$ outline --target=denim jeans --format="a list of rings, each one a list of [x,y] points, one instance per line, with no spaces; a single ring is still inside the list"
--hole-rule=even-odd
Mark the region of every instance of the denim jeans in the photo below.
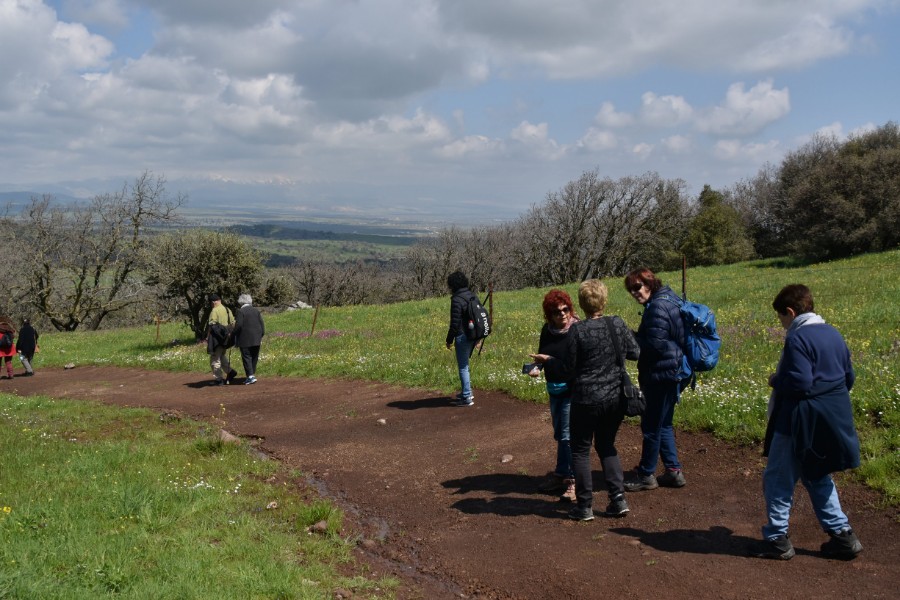
[[[571,441],[576,487],[577,506],[581,508],[591,507],[593,494],[590,451],[592,442],[600,458],[609,498],[614,498],[624,493],[624,474],[615,446],[615,439],[624,416],[618,407],[604,408],[600,406],[573,404],[571,408]]]
[[[640,384],[646,399],[646,408],[641,418],[641,428],[643,435],[643,442],[640,462],[637,470],[640,475],[650,475],[655,473],[659,457],[667,470],[679,470],[683,467],[679,461],[675,441],[674,430],[672,426],[675,406],[679,398],[679,382],[647,382]]]
[[[553,429],[553,436],[557,443],[557,455],[554,473],[567,478],[573,478],[572,455],[570,440],[570,424],[571,396],[567,394],[562,396],[549,395],[549,404]]]
[[[849,528],[849,522],[840,505],[836,487],[830,474],[816,480],[809,480],[803,477],[800,464],[793,451],[793,441],[791,436],[776,432],[773,437],[769,451],[768,460],[763,476],[763,490],[767,509],[768,523],[761,529],[764,539],[771,539],[787,534],[790,511],[793,503],[793,492],[798,480],[802,482],[808,493],[816,516],[823,529],[827,532],[835,532]]]
[[[469,368],[469,360],[472,349],[472,343],[464,333],[460,333],[455,339],[454,343],[461,387],[461,396],[468,398],[472,396],[470,375]]]

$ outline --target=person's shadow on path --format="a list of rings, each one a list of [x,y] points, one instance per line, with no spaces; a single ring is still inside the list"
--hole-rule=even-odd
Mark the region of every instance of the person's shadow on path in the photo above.
[[[687,529],[678,529],[655,532],[650,532],[635,528],[625,527],[610,528],[609,532],[636,538],[643,544],[660,551],[674,553],[680,552],[700,554],[711,554],[744,557],[748,557],[761,545],[761,540],[741,535],[734,535],[733,530],[723,526],[711,526],[708,531]],[[816,553],[795,547],[797,554],[815,555]]]
[[[453,399],[449,397],[432,397],[414,400],[400,400],[387,403],[387,407],[403,410],[411,410],[435,408],[441,408],[452,407],[451,403]]]
[[[549,494],[538,491],[537,487],[546,477],[509,473],[493,473],[469,476],[442,482],[443,487],[454,490],[452,495],[459,495],[486,492],[493,494],[493,498],[462,498],[450,506],[467,514],[484,514],[488,513],[507,516],[537,515],[554,519],[566,519],[574,503],[558,501],[558,494]],[[594,490],[602,492],[606,489],[601,472],[594,472]]]

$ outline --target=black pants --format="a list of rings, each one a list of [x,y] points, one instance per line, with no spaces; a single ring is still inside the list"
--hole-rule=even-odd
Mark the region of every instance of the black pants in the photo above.
[[[260,346],[254,346],[250,347],[241,347],[240,349],[243,368],[247,377],[255,376],[260,348]]]
[[[579,507],[591,507],[593,494],[591,468],[591,447],[593,443],[600,458],[606,483],[607,491],[610,499],[624,493],[624,473],[615,446],[615,439],[619,428],[624,418],[620,407],[616,406],[606,409],[600,406],[584,405],[572,403],[570,418],[570,441],[573,458],[573,467],[575,476],[577,503]]]

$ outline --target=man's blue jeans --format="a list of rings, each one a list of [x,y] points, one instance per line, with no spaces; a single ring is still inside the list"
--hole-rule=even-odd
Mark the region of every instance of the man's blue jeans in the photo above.
[[[468,398],[472,396],[470,375],[469,368],[469,360],[472,349],[472,343],[463,332],[457,336],[454,343],[461,385],[461,397]]]
[[[787,534],[790,511],[793,503],[793,494],[797,481],[801,481],[807,490],[818,521],[826,532],[838,532],[850,527],[848,519],[841,509],[836,487],[830,474],[813,481],[803,478],[800,464],[793,451],[793,441],[791,436],[776,432],[773,436],[763,477],[763,489],[767,510],[768,522],[762,529],[763,537],[768,540]]]
[[[567,478],[574,477],[572,462],[572,452],[570,442],[570,426],[571,396],[567,394],[563,396],[549,395],[549,402],[554,438],[557,442],[557,458],[554,473]]]
[[[679,470],[683,467],[679,461],[675,441],[674,430],[672,426],[675,406],[679,398],[679,382],[656,382],[642,383],[641,387],[646,399],[646,408],[641,418],[641,428],[643,435],[643,441],[641,459],[637,470],[640,475],[650,475],[656,472],[657,462],[660,457],[667,470]]]

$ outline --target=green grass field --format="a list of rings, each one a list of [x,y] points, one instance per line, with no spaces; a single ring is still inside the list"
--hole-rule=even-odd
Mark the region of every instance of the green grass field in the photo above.
[[[784,261],[759,261],[728,266],[690,269],[687,276],[689,297],[714,308],[724,343],[719,367],[702,376],[695,391],[686,391],[676,414],[676,427],[710,431],[722,438],[742,443],[757,443],[764,434],[768,376],[777,363],[784,336],[770,303],[782,285],[799,282],[810,286],[816,299],[816,311],[841,331],[852,350],[858,378],[852,396],[863,448],[863,465],[857,473],[894,505],[900,501],[900,322],[900,250],[823,264],[784,267]],[[260,376],[277,375],[366,379],[447,392],[454,391],[458,383],[453,353],[444,349],[449,303],[446,298],[389,305],[330,308],[319,311],[315,334],[310,336],[313,311],[299,311],[267,316],[267,332],[260,360]],[[111,364],[206,373],[208,368],[205,346],[194,344],[188,329],[178,323],[161,326],[158,340],[155,326],[114,331],[43,335],[37,368],[66,364]],[[474,388],[505,391],[526,401],[545,402],[543,383],[521,374],[521,365],[536,348],[542,320],[540,304],[545,288],[496,293],[493,302],[495,332],[486,342],[483,353],[472,360]],[[639,307],[626,293],[619,278],[609,281],[610,303],[606,314],[619,314],[635,329],[639,322]],[[662,280],[680,292],[681,273],[662,273]],[[563,286],[575,297],[576,285]]]
[[[151,411],[105,407],[91,403],[0,395],[0,598],[22,600],[122,598],[149,599],[277,598],[282,599],[331,599],[338,589],[352,590],[356,598],[391,598],[398,582],[366,575],[364,567],[354,564],[350,554],[356,540],[341,537],[342,513],[330,503],[297,493],[302,474],[288,472],[280,464],[251,456],[245,447],[221,443],[216,426],[181,420],[162,420]],[[324,522],[321,532],[309,533],[311,525]]]

